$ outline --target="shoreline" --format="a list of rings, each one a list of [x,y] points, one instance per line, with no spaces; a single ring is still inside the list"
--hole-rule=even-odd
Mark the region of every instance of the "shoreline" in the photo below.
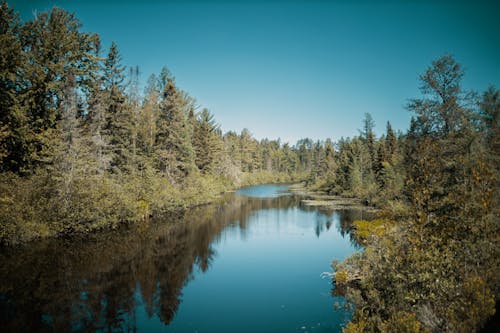
[[[304,196],[304,199],[301,200],[301,204],[306,206],[313,207],[326,208],[334,210],[356,209],[360,209],[365,211],[374,213],[379,211],[379,209],[365,204],[358,198],[348,197],[337,195],[330,195],[323,191],[313,190],[308,190],[303,182],[290,185],[290,191],[294,194]]]

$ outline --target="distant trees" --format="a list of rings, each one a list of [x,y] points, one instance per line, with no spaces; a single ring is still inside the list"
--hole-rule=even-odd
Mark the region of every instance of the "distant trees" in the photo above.
[[[390,219],[380,232],[367,238],[367,248],[338,267],[343,281],[349,281],[350,274],[362,280],[355,288],[347,287],[347,294],[356,306],[353,321],[345,331],[470,331],[476,329],[494,312],[499,290],[499,210],[500,92],[492,86],[479,98],[461,88],[462,68],[450,55],[435,60],[421,77],[421,97],[410,101],[408,108],[413,114],[408,133],[395,133],[389,121],[384,135],[376,138],[374,121],[369,112],[365,114],[359,135],[334,141],[314,141],[306,137],[293,145],[276,140],[254,138],[249,130],[223,133],[209,110],[199,108],[195,100],[180,88],[167,68],[149,78],[143,96],[139,94],[139,69],[135,67],[127,73],[116,44],[112,43],[106,56],[102,57],[98,35],[79,31],[81,23],[73,16],[58,7],[22,24],[13,10],[3,0],[0,5],[0,213],[0,244],[13,244],[38,238],[117,227],[121,223],[146,221],[151,216],[209,201],[227,189],[237,186],[267,182],[305,180],[310,188],[333,194],[356,197],[384,209],[382,215]]]
[[[0,155],[0,243],[13,243],[62,233],[85,232],[107,227],[115,227],[120,223],[145,219],[154,214],[209,200],[225,189],[237,185],[299,178],[312,164],[299,166],[296,148],[278,141],[256,140],[249,131],[223,134],[210,111],[206,109],[199,111],[194,99],[176,85],[174,78],[166,67],[148,79],[143,97],[139,93],[139,67],[128,69],[122,64],[118,47],[113,41],[105,56],[101,56],[101,47],[98,35],[80,31],[80,21],[59,7],[40,14],[22,24],[13,10],[2,0],[0,15],[0,39],[4,47],[0,51]]]

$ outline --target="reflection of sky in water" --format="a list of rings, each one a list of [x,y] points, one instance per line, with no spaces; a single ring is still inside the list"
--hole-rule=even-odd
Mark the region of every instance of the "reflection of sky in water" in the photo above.
[[[287,185],[264,185],[240,190],[237,195],[228,195],[220,205],[209,205],[189,210],[183,218],[158,221],[147,228],[97,235],[95,241],[53,241],[13,251],[11,255],[0,254],[0,289],[8,291],[0,294],[0,326],[3,332],[34,331],[81,331],[202,332],[337,332],[349,318],[350,312],[332,308],[335,303],[344,303],[342,298],[331,296],[332,281],[319,277],[322,272],[330,272],[332,259],[342,260],[356,250],[347,232],[352,221],[364,216],[357,211],[331,211],[300,205],[300,196],[286,195]]]
[[[247,187],[242,188],[236,191],[237,195],[250,197],[261,198],[273,198],[291,194],[288,191],[288,185],[281,185],[267,184],[263,185]]]
[[[337,301],[342,303],[342,298],[332,298],[330,280],[319,277],[322,272],[331,271],[331,263],[333,259],[341,260],[350,255],[355,249],[347,236],[343,238],[336,227],[340,222],[340,214],[335,213],[330,216],[314,211],[305,211],[296,206],[285,209],[271,209],[258,211],[253,214],[242,229],[238,223],[226,228],[213,246],[217,255],[210,269],[206,273],[194,272],[194,278],[183,290],[183,301],[175,318],[169,326],[174,332],[289,332],[297,331],[324,332],[340,332],[340,326],[348,317],[348,313],[333,311],[333,304]]]

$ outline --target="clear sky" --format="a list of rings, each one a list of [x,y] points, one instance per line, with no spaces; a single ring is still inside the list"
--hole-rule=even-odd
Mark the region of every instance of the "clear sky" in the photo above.
[[[293,143],[303,137],[322,139],[357,135],[364,112],[370,112],[376,124],[376,133],[383,134],[388,119],[396,129],[408,129],[410,114],[404,107],[408,99],[419,96],[418,76],[439,56],[449,52],[466,70],[464,88],[484,91],[491,83],[500,89],[500,1],[430,1],[397,1],[393,0],[377,1],[299,1],[273,0],[219,1],[87,0],[10,0],[9,4],[19,11],[23,20],[32,18],[34,10],[41,11],[58,6],[75,13],[83,25],[83,30],[99,33],[104,46],[108,47],[112,40],[116,42],[122,54],[124,65],[139,65],[143,84],[151,73],[158,74],[162,66],[167,66],[176,78],[177,84],[196,98],[199,104],[210,109],[224,130],[240,131],[246,127],[257,138],[278,138]]]

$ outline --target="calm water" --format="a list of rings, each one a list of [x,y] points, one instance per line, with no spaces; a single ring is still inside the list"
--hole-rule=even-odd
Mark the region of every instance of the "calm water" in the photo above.
[[[300,198],[286,192],[286,186],[266,185],[242,189],[222,199],[220,203],[191,210],[184,215],[117,232],[99,235],[92,238],[50,241],[30,245],[23,249],[3,250],[0,256],[0,332],[58,331],[223,332],[338,332],[350,317],[349,311],[336,309],[335,304],[343,305],[343,298],[334,296],[330,280],[321,278],[320,273],[331,270],[331,259],[343,259],[356,250],[346,231],[353,219],[362,217],[359,211],[324,211],[300,205]]]

